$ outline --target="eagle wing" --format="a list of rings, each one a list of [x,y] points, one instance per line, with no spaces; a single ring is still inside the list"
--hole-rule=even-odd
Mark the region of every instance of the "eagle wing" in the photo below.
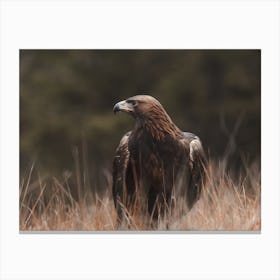
[[[194,203],[199,199],[202,187],[204,183],[205,179],[206,157],[200,139],[195,135],[191,133],[187,132],[183,132],[183,137],[182,142],[188,152],[188,165],[189,174],[187,190],[187,201],[189,209],[191,209]]]
[[[113,195],[114,203],[118,213],[118,217],[121,218],[122,212],[122,208],[124,201],[126,186],[126,181],[129,163],[130,154],[128,149],[128,145],[129,137],[131,133],[131,131],[129,131],[123,136],[117,149],[116,152],[113,162]]]

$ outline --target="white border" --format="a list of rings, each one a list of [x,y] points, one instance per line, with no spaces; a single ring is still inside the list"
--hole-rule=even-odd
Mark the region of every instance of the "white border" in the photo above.
[[[279,279],[279,221],[279,126],[279,1],[142,1],[28,1],[1,1],[1,4],[1,143],[1,194],[1,240],[0,249],[1,253],[0,274],[2,279],[143,279]],[[262,233],[258,235],[215,234],[191,235],[146,235],[130,234],[106,235],[52,234],[40,235],[18,234],[18,193],[19,135],[18,131],[19,109],[19,52],[21,48],[193,48],[249,48],[262,49]]]

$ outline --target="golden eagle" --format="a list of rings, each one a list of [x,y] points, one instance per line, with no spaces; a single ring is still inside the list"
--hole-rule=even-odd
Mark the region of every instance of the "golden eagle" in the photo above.
[[[135,120],[135,125],[133,130],[125,134],[122,138],[116,152],[113,163],[113,196],[116,209],[117,209],[119,221],[121,221],[123,214],[133,206],[137,198],[141,193],[148,208],[149,214],[155,218],[160,214],[165,205],[169,205],[175,193],[185,197],[189,210],[199,198],[205,175],[205,156],[200,139],[194,134],[187,132],[182,132],[173,122],[159,101],[148,95],[138,95],[116,103],[113,109],[114,113],[121,111],[130,114]]]

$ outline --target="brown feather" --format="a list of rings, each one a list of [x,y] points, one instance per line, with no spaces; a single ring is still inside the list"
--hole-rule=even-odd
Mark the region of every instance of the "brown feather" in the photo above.
[[[155,210],[156,200],[162,210],[165,204],[170,205],[171,195],[175,188],[183,195],[185,195],[189,209],[199,197],[204,178],[205,157],[201,143],[198,137],[190,133],[183,133],[173,122],[161,104],[154,97],[143,95],[133,97],[121,102],[121,106],[115,105],[115,108],[122,110],[131,114],[135,119],[135,126],[133,130],[122,139],[117,151],[113,168],[113,195],[120,219],[122,218],[120,207],[121,204],[127,207],[133,204],[140,195],[147,201],[149,213],[156,219],[161,212]],[[127,197],[124,200],[123,193],[127,193]],[[120,201],[119,206],[117,201],[119,198]],[[180,187],[176,186],[180,183]]]

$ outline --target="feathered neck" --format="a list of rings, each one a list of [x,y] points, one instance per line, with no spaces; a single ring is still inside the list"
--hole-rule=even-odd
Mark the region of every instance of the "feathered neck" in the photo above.
[[[167,136],[168,136],[175,139],[176,138],[182,136],[182,132],[173,122],[169,116],[166,112],[162,107],[157,106],[144,115],[139,116],[136,120],[136,130],[140,130],[145,133],[150,134],[152,138],[158,141],[162,141]]]

